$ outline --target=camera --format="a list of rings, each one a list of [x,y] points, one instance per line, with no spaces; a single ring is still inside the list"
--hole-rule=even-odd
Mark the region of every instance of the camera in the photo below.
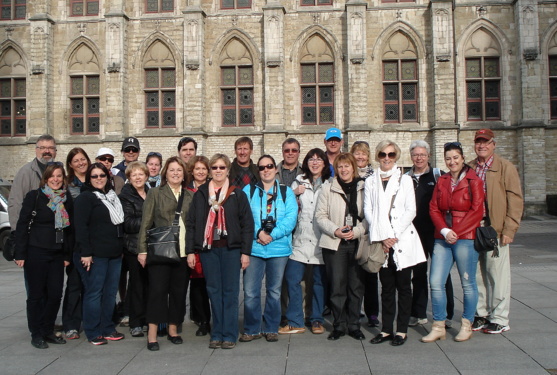
[[[276,222],[273,217],[274,216],[268,216],[266,219],[262,220],[262,224],[261,227],[266,233],[270,234],[275,227],[276,226]]]

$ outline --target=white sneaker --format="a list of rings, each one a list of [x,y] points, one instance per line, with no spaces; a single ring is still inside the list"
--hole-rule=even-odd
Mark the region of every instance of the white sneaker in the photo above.
[[[425,318],[410,317],[409,323],[408,325],[412,327],[419,325],[427,324],[429,319]]]

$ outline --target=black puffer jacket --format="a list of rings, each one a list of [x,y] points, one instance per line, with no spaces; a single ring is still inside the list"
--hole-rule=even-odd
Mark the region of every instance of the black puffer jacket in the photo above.
[[[138,236],[141,224],[142,215],[144,200],[130,183],[124,185],[119,196],[124,212],[124,232],[125,250],[133,254],[138,254]],[[147,192],[149,188],[147,185],[144,190]]]

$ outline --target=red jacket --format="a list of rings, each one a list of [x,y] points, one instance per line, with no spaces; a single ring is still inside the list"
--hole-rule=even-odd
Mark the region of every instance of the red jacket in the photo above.
[[[476,174],[473,169],[469,168],[465,177],[458,184],[452,192],[451,189],[451,173],[440,176],[432,197],[430,204],[430,214],[435,227],[435,238],[440,239],[444,239],[440,232],[444,228],[450,228],[457,234],[459,239],[475,239],[475,230],[479,225],[483,217],[484,209],[484,195],[483,182]],[[446,212],[452,213],[452,229],[446,222]]]

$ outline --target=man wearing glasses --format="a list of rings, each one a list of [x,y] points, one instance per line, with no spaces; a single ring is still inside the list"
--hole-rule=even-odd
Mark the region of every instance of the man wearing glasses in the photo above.
[[[327,130],[325,135],[324,142],[326,150],[326,154],[328,158],[330,163],[331,177],[334,177],[334,171],[333,164],[335,159],[341,152],[343,144],[343,138],[342,133],[339,128],[332,127]]]
[[[121,150],[124,158],[124,160],[114,167],[122,172],[117,174],[125,180],[126,180],[125,175],[125,171],[128,164],[139,159],[140,147],[138,139],[134,137],[128,137],[123,141]],[[119,194],[119,192],[116,193]]]
[[[494,257],[492,252],[481,252],[479,256],[478,271],[476,276],[479,298],[475,319],[472,327],[473,331],[482,331],[489,334],[501,333],[509,330],[509,312],[511,292],[511,282],[509,244],[513,242],[514,236],[519,227],[523,209],[523,198],[518,174],[515,165],[495,154],[496,143],[492,129],[481,129],[476,132],[474,140],[477,158],[470,163],[471,168],[475,169],[477,175],[483,180],[486,204],[484,210],[484,223],[488,218],[492,227],[497,231],[499,238],[499,257]]]
[[[39,188],[40,181],[48,163],[55,160],[57,150],[55,138],[50,135],[46,134],[40,136],[37,140],[35,148],[36,157],[30,162],[21,167],[14,179],[8,199],[8,209],[10,224],[12,232],[15,231],[21,208],[24,197],[28,192]]]
[[[297,175],[302,173],[301,167],[301,163],[299,162],[300,150],[300,143],[294,138],[287,138],[282,144],[282,149],[283,159],[277,166],[278,170],[277,177],[278,175],[279,182],[287,186],[291,186]]]

